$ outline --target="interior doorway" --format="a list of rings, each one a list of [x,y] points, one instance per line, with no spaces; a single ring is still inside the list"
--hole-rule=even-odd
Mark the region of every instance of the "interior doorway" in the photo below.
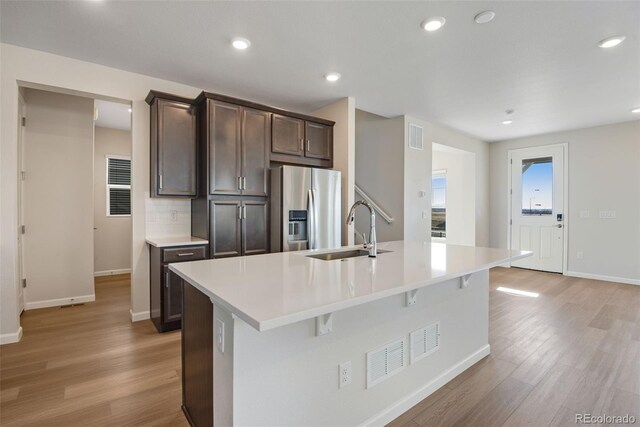
[[[440,144],[432,143],[432,213],[431,236],[433,241],[439,241],[451,244],[475,246],[476,181],[475,176],[476,170],[475,153]]]
[[[550,272],[563,273],[566,269],[566,253],[567,231],[566,223],[567,205],[567,144],[559,144],[551,146],[536,147],[509,151],[510,189],[510,212],[509,224],[511,249],[533,251],[533,256],[512,263],[512,266]]]
[[[121,245],[107,250],[109,256],[126,260],[121,272],[110,269],[110,273],[131,272],[131,212],[130,193],[131,151],[130,104],[119,104],[126,114],[127,129],[121,131],[120,139],[116,138],[116,130],[103,124],[110,114],[105,114],[102,122],[95,122],[100,115],[93,98],[37,88],[21,87],[19,145],[19,207],[20,247],[18,265],[24,285],[23,294],[18,303],[28,310],[50,307],[73,305],[94,301],[96,295],[94,281],[99,251],[95,244],[99,210],[123,223],[122,232],[108,231],[110,242],[117,239]],[[109,181],[114,183],[112,191],[108,191]],[[114,161],[109,161],[105,152],[109,152]],[[121,148],[115,150],[117,139]]]

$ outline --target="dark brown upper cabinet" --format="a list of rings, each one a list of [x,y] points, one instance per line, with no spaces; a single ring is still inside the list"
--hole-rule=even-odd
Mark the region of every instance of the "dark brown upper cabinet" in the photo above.
[[[307,121],[305,124],[305,156],[308,157],[326,160],[331,160],[333,151],[333,127],[326,125]]]
[[[322,167],[333,167],[333,123],[318,120],[313,121],[289,116],[274,114],[272,120],[272,139],[270,160],[277,162]]]
[[[271,151],[275,153],[297,156],[304,156],[304,122],[303,120],[275,114],[273,116],[272,146]]]
[[[269,151],[271,140],[271,113],[211,99],[207,100],[208,158],[209,195],[238,195],[267,196],[267,182]]]
[[[151,162],[150,167],[150,193],[152,197],[182,197],[193,198],[197,196],[197,167],[196,152],[197,148],[196,119],[195,110],[191,100],[155,91],[151,91],[145,100],[151,106],[150,117]]]
[[[208,105],[208,115],[209,133],[208,137],[209,155],[209,194],[226,194],[237,195],[241,194],[241,124],[242,112],[240,106],[209,100]]]

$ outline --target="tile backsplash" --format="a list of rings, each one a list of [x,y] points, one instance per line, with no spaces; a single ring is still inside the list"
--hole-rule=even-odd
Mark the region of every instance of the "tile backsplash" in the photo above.
[[[182,199],[173,199],[151,198],[147,197],[145,201],[146,237],[166,237],[191,236],[191,201]]]

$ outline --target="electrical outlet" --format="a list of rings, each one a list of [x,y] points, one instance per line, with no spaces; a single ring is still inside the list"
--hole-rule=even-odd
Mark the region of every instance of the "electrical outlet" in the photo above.
[[[178,219],[178,211],[176,210],[171,210],[170,213],[170,220],[172,223],[176,223]]]
[[[339,365],[339,387],[342,388],[352,383],[352,376],[351,361],[347,361]]]
[[[576,258],[579,259],[583,259],[584,257],[584,255],[582,251],[578,251],[576,254]]]
[[[216,318],[215,321],[215,336],[216,346],[221,353],[224,353],[224,321],[220,319]]]

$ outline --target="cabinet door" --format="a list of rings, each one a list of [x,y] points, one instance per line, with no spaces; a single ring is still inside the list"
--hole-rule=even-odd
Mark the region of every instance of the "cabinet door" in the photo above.
[[[331,126],[310,122],[305,122],[305,135],[306,139],[305,146],[305,156],[308,157],[328,160],[332,158],[333,144],[333,129]]]
[[[197,192],[196,187],[196,120],[194,110],[190,104],[174,101],[157,99],[157,110],[153,109],[157,115],[157,163],[156,192],[158,196],[182,196],[195,197]]]
[[[251,201],[245,200],[243,203],[243,230],[242,234],[243,238],[243,255],[249,255],[260,254],[269,252],[268,217],[268,203],[266,200],[260,201]]]
[[[277,153],[302,156],[304,153],[304,121],[290,117],[274,114],[272,121],[272,152]]]
[[[243,195],[267,196],[268,151],[270,146],[271,135],[270,128],[270,113],[258,110],[243,108],[242,113],[242,159]]]
[[[164,317],[164,322],[168,322],[182,319],[181,318],[182,310],[182,281],[179,276],[169,270],[168,265],[163,266],[164,287],[163,291],[164,297],[163,305],[164,311],[163,315]]]
[[[209,115],[209,190],[210,194],[240,194],[239,179],[241,175],[241,107],[234,105],[210,100],[208,101]]]
[[[237,256],[241,255],[241,202],[237,200],[218,200],[210,202],[210,210],[211,214],[210,227],[210,238],[211,258],[217,258]]]

